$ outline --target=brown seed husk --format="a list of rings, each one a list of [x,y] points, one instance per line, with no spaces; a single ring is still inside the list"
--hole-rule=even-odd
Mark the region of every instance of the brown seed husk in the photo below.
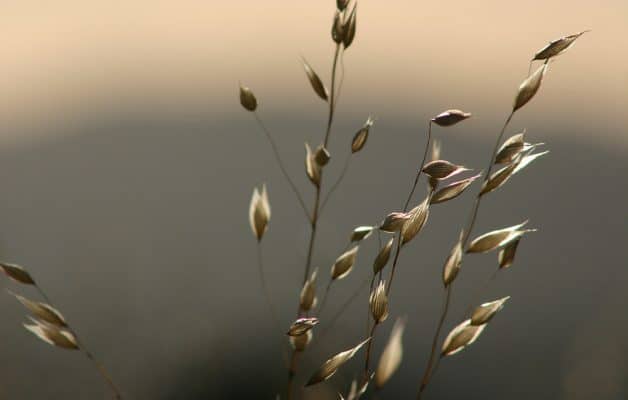
[[[24,324],[25,328],[43,341],[51,345],[61,348],[75,350],[79,348],[76,339],[72,333],[65,329],[62,329],[58,327],[40,320],[32,319],[35,324]]]
[[[20,266],[13,264],[1,263],[0,267],[5,274],[10,278],[17,282],[24,284],[30,285],[34,285],[35,281],[27,271]]]
[[[442,188],[434,193],[430,201],[430,204],[436,204],[451,200],[457,197],[465,191],[481,174],[479,174],[468,178],[454,182]]]
[[[271,211],[265,184],[263,184],[260,192],[257,187],[254,189],[249,208],[249,221],[252,231],[259,242],[266,231],[271,215]]]
[[[589,30],[585,30],[572,35],[568,35],[552,41],[547,45],[543,48],[536,52],[532,60],[545,60],[558,55],[566,51],[570,47],[572,46],[576,39],[577,39]]]
[[[317,269],[314,269],[310,277],[304,284],[301,291],[300,296],[300,309],[307,312],[311,309],[316,306],[317,301],[316,294],[316,285]]]
[[[405,221],[401,230],[401,244],[403,245],[410,241],[422,230],[426,223],[429,215],[429,195],[425,200],[409,212],[410,218]]]
[[[544,76],[548,69],[548,64],[546,63],[540,67],[520,85],[513,106],[513,112],[517,111],[531,100],[538,91],[541,85]]]
[[[376,324],[378,324],[386,320],[388,316],[388,301],[386,293],[386,286],[383,280],[379,282],[376,288],[374,288],[370,296],[369,301],[371,313]]]
[[[344,11],[348,4],[349,4],[349,0],[337,0],[337,7],[339,11]]]
[[[67,324],[64,318],[60,312],[48,304],[31,300],[24,297],[11,292],[8,293],[12,294],[27,310],[34,316],[39,319],[46,322],[59,327],[66,327]]]
[[[337,10],[334,16],[334,20],[332,26],[331,34],[333,41],[337,44],[342,44],[345,34],[344,33],[344,27],[342,21],[342,13]]]
[[[477,339],[487,325],[471,325],[471,320],[468,319],[454,328],[448,335],[443,344],[441,352],[442,356],[449,356],[459,352],[473,343]]]
[[[531,163],[538,158],[549,153],[549,151],[545,151],[541,152],[532,154],[528,153],[529,154],[522,154],[520,161],[518,161],[516,166],[512,174],[513,175],[519,172],[523,169],[525,168]]]
[[[327,165],[330,160],[331,157],[329,152],[323,145],[319,145],[319,146],[316,150],[314,157],[316,163],[321,167]]]
[[[401,230],[405,222],[411,217],[411,213],[397,212],[393,212],[387,215],[382,223],[379,228],[381,231],[390,232],[392,233]]]
[[[381,356],[376,369],[374,378],[376,387],[380,390],[396,371],[401,363],[403,355],[403,348],[402,339],[405,326],[405,321],[402,319],[397,319],[392,329],[390,336]]]
[[[436,123],[437,125],[445,127],[453,125],[466,119],[471,117],[471,113],[464,112],[460,110],[455,109],[451,109],[443,112],[436,116],[437,117],[432,118],[432,122]]]
[[[304,334],[308,331],[312,329],[313,327],[319,323],[319,319],[312,317],[308,318],[299,318],[292,323],[286,335],[293,336],[300,336]]]
[[[252,112],[256,110],[257,106],[257,101],[255,96],[251,90],[247,87],[240,85],[240,102],[243,107],[247,110]]]
[[[523,151],[525,146],[524,137],[525,131],[514,135],[507,139],[501,146],[498,151],[494,163],[499,164],[509,163],[515,160],[516,157]]]
[[[484,303],[477,307],[475,309],[472,314],[470,325],[483,325],[489,322],[503,307],[505,303],[511,296],[506,296],[506,297],[490,302]]]
[[[449,286],[455,279],[461,267],[462,257],[462,232],[458,241],[451,251],[444,265],[443,270],[443,282],[445,287]]]
[[[355,246],[349,250],[338,257],[331,269],[331,274],[332,280],[341,279],[345,277],[350,273],[352,269],[356,259],[359,246]]]
[[[364,146],[368,138],[369,133],[370,129],[374,122],[374,120],[370,115],[366,122],[354,136],[351,145],[352,153],[355,153],[361,150]]]
[[[305,386],[310,386],[325,381],[335,374],[339,368],[356,354],[359,349],[372,338],[369,338],[348,350],[339,353],[327,360],[311,377],[308,381]]]
[[[343,27],[343,45],[346,50],[352,43],[355,37],[356,29],[356,20],[357,2],[354,6]]]
[[[508,181],[512,175],[517,167],[517,162],[513,162],[497,171],[492,174],[491,175],[488,180],[483,183],[482,188],[479,194],[481,196],[490,192],[500,187]]]
[[[423,167],[422,171],[426,174],[433,178],[441,180],[449,178],[459,173],[470,170],[462,166],[457,165],[445,160],[436,160],[428,163]]]
[[[318,96],[322,99],[326,101],[328,100],[328,91],[317,74],[314,71],[304,58],[302,61],[307,76],[313,89]]]
[[[315,162],[313,154],[311,149],[308,143],[305,143],[306,155],[305,159],[305,163],[306,173],[310,181],[317,187],[320,185],[321,173],[321,169],[320,165]]]
[[[525,233],[534,230],[522,229],[522,227],[529,221],[524,221],[523,223],[509,227],[489,232],[478,237],[472,241],[466,251],[468,253],[485,253],[507,245],[512,242],[522,237]]]
[[[305,350],[312,339],[313,335],[313,330],[308,330],[305,334],[298,336],[289,336],[289,340],[291,345],[295,351],[300,352]]]
[[[507,245],[499,251],[498,256],[498,260],[499,268],[509,268],[513,264],[516,253],[517,248],[520,240],[515,240]]]
[[[367,238],[371,235],[375,227],[371,226],[359,226],[354,229],[350,237],[350,241],[353,242],[358,242]]]
[[[391,251],[394,241],[394,237],[389,240],[379,252],[375,259],[373,266],[373,273],[376,274],[380,272],[385,266],[388,262],[390,257]]]

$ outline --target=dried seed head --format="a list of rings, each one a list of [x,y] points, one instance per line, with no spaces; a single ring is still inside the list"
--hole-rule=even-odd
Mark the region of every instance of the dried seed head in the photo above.
[[[8,292],[12,295],[15,296],[17,300],[37,318],[41,320],[56,326],[61,327],[66,327],[67,324],[64,318],[60,312],[48,304],[43,303],[30,300],[26,298],[11,292]]]
[[[316,151],[314,155],[315,162],[321,167],[327,165],[330,160],[331,157],[329,152],[323,145],[319,145],[316,150]]]
[[[24,284],[30,285],[34,285],[35,283],[33,279],[29,273],[21,267],[14,264],[0,263],[0,269],[10,278],[17,282]]]
[[[289,336],[289,340],[294,350],[298,352],[301,352],[305,350],[310,342],[313,336],[313,330],[308,330],[307,332],[299,336]]]
[[[383,322],[388,316],[388,300],[386,294],[386,288],[385,281],[380,281],[377,287],[373,289],[373,292],[371,293],[369,301],[371,313],[373,317],[376,324]]]
[[[524,139],[525,131],[514,135],[509,138],[503,143],[498,152],[495,158],[495,163],[498,164],[509,163],[515,160],[516,157],[524,150],[525,144]]]
[[[35,323],[31,324],[24,324],[24,327],[40,339],[49,344],[61,348],[75,350],[79,348],[76,339],[72,333],[65,329],[60,328],[54,325],[35,319],[30,319]]]
[[[352,233],[350,239],[351,242],[358,242],[367,238],[371,235],[375,227],[371,226],[360,226],[356,228],[355,228]]]
[[[356,19],[357,3],[356,3],[344,24],[342,29],[343,31],[343,45],[346,50],[352,43],[355,37],[356,29]]]
[[[322,99],[326,101],[328,100],[328,91],[317,74],[314,71],[304,58],[302,59],[303,65],[307,76],[313,89],[318,96]]]
[[[359,246],[355,246],[349,250],[338,257],[331,269],[331,274],[332,280],[341,279],[347,276],[351,271],[355,262],[357,255],[358,250]]]
[[[349,0],[337,0],[337,7],[339,11],[344,11],[349,3]]]
[[[444,265],[443,270],[443,282],[445,287],[449,286],[455,279],[461,267],[462,257],[462,231],[460,237],[456,244],[451,251]]]
[[[523,152],[520,159],[516,164],[516,166],[512,173],[512,176],[516,174],[526,167],[535,160],[540,157],[549,153],[549,151],[545,151],[541,152],[532,154]],[[534,145],[532,145],[532,150],[534,149]]]
[[[317,301],[316,294],[316,285],[317,269],[314,269],[310,277],[304,284],[301,291],[300,296],[300,309],[307,312],[316,306]]]
[[[429,205],[430,195],[425,200],[409,212],[410,218],[405,221],[401,230],[401,245],[405,244],[411,240],[422,230],[426,223],[429,215]]]
[[[396,371],[401,363],[403,355],[403,350],[402,339],[405,326],[405,320],[401,319],[397,319],[393,327],[387,343],[380,358],[375,374],[375,386],[380,390]]]
[[[310,181],[318,188],[320,184],[321,174],[321,168],[319,164],[314,160],[314,156],[310,147],[308,143],[305,143],[306,155],[305,159],[305,163],[306,173]]]
[[[391,251],[394,241],[394,237],[389,240],[379,252],[375,259],[373,266],[373,273],[376,274],[380,272],[385,266],[388,262],[390,257]]]
[[[530,101],[538,91],[541,85],[542,80],[548,68],[548,64],[545,63],[540,67],[520,85],[513,106],[513,112],[517,111],[518,109],[522,107]]]
[[[522,237],[525,233],[535,231],[534,229],[521,229],[529,221],[524,221],[523,223],[509,227],[489,232],[478,237],[472,241],[466,251],[468,253],[478,253],[480,252],[485,253],[505,246]]]
[[[443,112],[439,114],[430,120],[440,126],[444,127],[453,125],[470,117],[471,117],[471,113],[464,112],[460,110],[455,109],[451,109]]]
[[[575,40],[585,33],[590,31],[586,30],[578,33],[562,37],[558,39],[552,41],[547,45],[543,48],[536,52],[532,60],[545,60],[563,53],[570,47],[574,44]]]
[[[507,268],[511,266],[514,262],[516,251],[520,240],[515,240],[501,249],[498,254],[498,258],[499,268]]]
[[[447,356],[452,355],[462,350],[473,343],[477,339],[487,325],[471,325],[471,320],[468,319],[454,328],[449,334],[444,341],[441,352],[442,356]]]
[[[261,240],[267,228],[271,215],[271,211],[265,184],[263,184],[260,192],[257,187],[254,189],[249,208],[249,220],[251,228],[259,242]]]
[[[428,163],[423,167],[422,171],[426,174],[433,178],[441,180],[449,178],[455,175],[465,171],[469,171],[469,169],[462,166],[453,164],[448,161],[444,160],[436,160]]]
[[[243,107],[247,110],[252,112],[256,110],[257,106],[257,101],[255,96],[251,90],[247,87],[240,85],[240,102]]]
[[[352,152],[353,154],[361,150],[364,146],[368,138],[369,131],[374,122],[374,120],[370,115],[361,129],[354,135],[351,146]]]
[[[385,217],[384,221],[380,225],[379,229],[383,231],[392,233],[398,231],[402,228],[404,223],[411,217],[411,213],[397,212],[393,212]]]
[[[471,321],[471,325],[483,325],[489,322],[494,316],[498,312],[502,309],[505,303],[511,296],[509,296],[490,302],[484,303],[477,307],[475,309],[472,314]]]
[[[479,194],[481,196],[494,190],[502,186],[512,175],[517,166],[516,161],[510,164],[493,173],[483,184]]]
[[[288,331],[286,335],[293,336],[300,336],[304,334],[311,329],[320,322],[317,318],[299,318],[293,322]]]
[[[335,374],[340,367],[355,355],[360,348],[370,340],[369,338],[350,349],[339,353],[326,361],[312,376],[308,381],[305,386],[310,386],[319,383],[328,379]]]
[[[444,187],[433,194],[429,204],[436,204],[444,202],[453,199],[457,197],[471,185],[481,174],[477,174],[477,175],[458,181],[452,183]]]
[[[334,20],[332,26],[331,34],[333,41],[337,44],[342,44],[344,37],[344,28],[342,18],[342,13],[337,10],[334,16]]]

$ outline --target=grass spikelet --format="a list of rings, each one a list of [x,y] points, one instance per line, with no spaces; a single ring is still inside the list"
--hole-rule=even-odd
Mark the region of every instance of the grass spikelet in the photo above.
[[[355,246],[349,250],[338,257],[331,269],[331,274],[332,280],[338,280],[343,278],[347,276],[351,271],[355,263],[356,258],[359,247]]]
[[[500,299],[494,301],[481,304],[480,306],[476,307],[472,314],[471,319],[471,325],[482,325],[488,323],[503,307],[506,301],[510,299],[510,296],[507,296]]]
[[[442,356],[449,356],[459,352],[476,341],[486,326],[486,324],[482,325],[471,325],[471,320],[468,319],[454,328],[446,338],[443,344],[441,352]]]
[[[340,367],[353,357],[365,344],[372,339],[368,338],[354,347],[345,351],[339,353],[327,360],[311,377],[308,381],[305,386],[310,386],[324,381],[332,377]]]
[[[402,340],[405,327],[405,319],[397,319],[393,327],[387,343],[380,358],[375,373],[374,380],[376,388],[381,388],[388,382],[392,375],[396,372],[400,365],[403,357],[403,345]]]
[[[0,267],[2,270],[8,277],[17,282],[28,285],[35,285],[35,281],[31,276],[25,269],[20,266],[14,264],[10,264],[2,263]]]

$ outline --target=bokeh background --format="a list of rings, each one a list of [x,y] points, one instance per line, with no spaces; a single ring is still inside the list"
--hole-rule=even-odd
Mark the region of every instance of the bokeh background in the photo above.
[[[266,181],[274,214],[262,249],[274,300],[286,327],[293,316],[305,256],[308,226],[252,116],[241,109],[237,97],[238,80],[251,87],[260,101],[259,112],[276,137],[290,171],[308,201],[314,194],[303,173],[303,141],[321,142],[327,110],[308,85],[298,59],[303,55],[327,82],[334,48],[329,33],[335,1],[137,1],[128,2],[56,2],[6,1],[1,5],[2,44],[0,164],[0,258],[28,267],[131,399],[216,399],[273,398],[287,381],[280,357],[280,338],[261,296],[255,261],[255,243],[247,224],[248,205],[253,186]],[[370,113],[378,117],[365,149],[353,159],[346,181],[326,208],[314,259],[324,278],[354,226],[375,223],[402,205],[421,157],[428,118],[452,106],[474,113],[472,120],[433,133],[442,140],[444,158],[481,170],[533,53],[552,39],[585,29],[593,29],[553,64],[538,96],[515,116],[509,134],[526,128],[530,141],[544,141],[552,152],[484,201],[476,233],[518,223],[527,218],[540,230],[522,241],[515,266],[476,294],[495,268],[495,255],[468,257],[458,281],[447,330],[461,320],[467,305],[511,294],[512,300],[473,347],[443,362],[428,392],[429,398],[542,399],[625,399],[628,395],[628,308],[626,246],[628,59],[626,1],[535,0],[515,3],[494,0],[434,2],[361,0],[359,5],[357,38],[343,59],[346,73],[330,147],[333,158],[327,176],[337,174],[348,151],[351,137]],[[396,316],[407,316],[404,363],[379,398],[409,398],[415,394],[441,304],[440,268],[471,206],[471,192],[433,209],[426,230],[403,254],[391,300],[391,318],[379,332],[375,349],[379,353]],[[0,397],[8,399],[108,399],[111,394],[81,354],[50,348],[23,331],[24,311],[10,295],[1,300]],[[364,291],[329,336],[301,361],[300,383],[329,355],[356,344],[364,334],[367,295]],[[355,271],[333,289],[330,305],[339,306],[370,272],[376,240],[362,246]],[[346,391],[363,354],[319,391]],[[36,298],[36,294],[3,278],[0,285]]]

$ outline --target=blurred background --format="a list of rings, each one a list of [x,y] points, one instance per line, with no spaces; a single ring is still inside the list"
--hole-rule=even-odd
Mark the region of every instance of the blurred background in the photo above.
[[[238,105],[238,81],[252,88],[260,102],[259,113],[273,133],[289,169],[308,203],[315,193],[303,173],[303,141],[319,144],[323,136],[327,109],[310,88],[299,62],[302,55],[328,83],[333,52],[330,30],[335,1],[300,2],[243,0],[238,2],[137,0],[132,2],[6,1],[1,5],[2,45],[0,163],[0,259],[27,267],[131,399],[272,399],[287,383],[280,353],[281,337],[263,301],[257,272],[255,241],[248,225],[248,207],[253,186],[266,182],[274,215],[262,246],[269,284],[285,327],[293,318],[305,259],[308,225],[252,115]],[[356,39],[344,57],[345,77],[330,146],[332,160],[326,176],[337,176],[349,149],[351,138],[370,113],[378,117],[365,148],[353,159],[346,179],[323,213],[314,259],[325,285],[328,271],[356,225],[374,224],[403,204],[422,155],[428,118],[450,107],[472,112],[474,117],[454,127],[433,130],[443,145],[443,158],[480,170],[484,166],[532,55],[551,39],[592,28],[552,65],[538,96],[515,116],[508,133],[526,130],[530,142],[545,142],[550,152],[484,201],[475,233],[479,233],[529,220],[538,231],[523,240],[514,265],[476,295],[496,267],[495,254],[468,257],[458,279],[446,332],[461,321],[468,305],[510,295],[511,301],[473,346],[443,362],[426,398],[547,399],[625,399],[628,395],[628,308],[626,246],[628,58],[626,1],[535,0],[519,3],[492,0],[435,2],[361,0]],[[414,397],[442,302],[441,267],[471,206],[474,188],[454,201],[434,207],[424,232],[403,252],[391,301],[391,316],[378,332],[375,348],[377,359],[396,317],[408,317],[403,366],[380,394],[380,399]],[[0,398],[107,399],[112,395],[83,355],[48,347],[21,328],[25,310],[8,294],[1,299]],[[364,336],[367,292],[363,291],[328,337],[303,357],[297,381],[302,384],[327,357],[354,345]],[[338,307],[370,273],[377,240],[362,245],[355,271],[332,289],[329,313]],[[346,392],[363,359],[362,353],[316,393]],[[36,299],[36,293],[2,278],[0,286]]]

